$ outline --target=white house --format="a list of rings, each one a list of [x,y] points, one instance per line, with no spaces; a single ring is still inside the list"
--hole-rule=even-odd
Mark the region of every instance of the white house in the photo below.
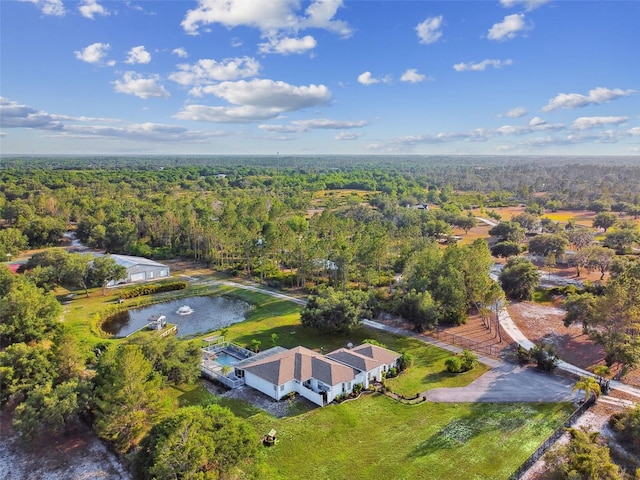
[[[381,379],[382,372],[387,370],[396,364],[399,354],[380,347],[364,344],[352,350],[340,349],[326,356],[301,346],[255,359],[248,359],[235,366],[236,377],[244,378],[245,384],[277,400],[284,398],[290,393],[295,392],[320,406],[324,406],[334,400],[339,395],[351,392],[356,384],[362,384],[364,388],[368,387],[370,381]]]
[[[368,388],[370,382],[381,381],[383,373],[387,372],[393,367],[397,367],[397,363],[400,356],[398,353],[375,345],[365,343],[352,349],[342,348],[327,354],[327,358],[337,361],[353,368],[364,378],[363,387]]]

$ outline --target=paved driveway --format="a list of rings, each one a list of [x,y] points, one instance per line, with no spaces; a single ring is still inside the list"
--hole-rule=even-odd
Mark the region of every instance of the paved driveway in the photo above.
[[[439,388],[427,391],[425,395],[429,401],[450,403],[465,402],[560,402],[578,400],[582,392],[572,392],[574,381],[539,371],[532,367],[526,367],[504,363],[495,367],[467,386],[456,388]]]

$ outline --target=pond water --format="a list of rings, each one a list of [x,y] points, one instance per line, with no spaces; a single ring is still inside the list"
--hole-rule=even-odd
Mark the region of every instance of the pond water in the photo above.
[[[198,334],[202,334],[222,328],[232,324],[244,321],[246,312],[250,309],[250,305],[242,301],[222,296],[218,297],[201,296],[180,299],[148,306],[119,313],[107,319],[101,326],[104,331],[116,337],[125,337],[146,326],[151,316],[156,315],[165,315],[168,324],[176,324],[178,328],[177,337],[183,337]],[[178,313],[182,306],[189,306],[193,311],[187,315]]]

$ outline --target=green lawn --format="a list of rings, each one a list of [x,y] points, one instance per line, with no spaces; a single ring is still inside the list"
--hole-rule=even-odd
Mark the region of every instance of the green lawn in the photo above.
[[[290,417],[279,419],[269,415],[246,402],[212,396],[200,383],[192,385],[167,386],[174,407],[214,402],[230,408],[235,414],[247,419],[261,435],[274,427],[278,432],[278,443],[272,448],[265,448],[266,479],[337,479],[359,478],[420,479],[506,479],[567,416],[571,406],[563,404],[436,404],[428,402],[415,405],[404,405],[379,394],[369,394],[357,400],[310,410],[307,402],[293,401]],[[298,320],[301,306],[262,294],[234,288],[197,286],[180,292],[130,300],[124,306],[131,308],[148,303],[197,294],[233,295],[253,304],[246,321],[229,327],[228,338],[241,345],[249,345],[253,339],[261,340],[263,349],[270,347],[272,333],[277,335],[277,344],[286,347],[301,345],[326,352],[343,346],[350,342],[357,344],[366,338],[373,338],[397,351],[409,351],[414,357],[414,366],[395,379],[388,379],[388,385],[393,391],[411,396],[431,388],[463,386],[469,383],[488,369],[484,364],[462,375],[449,375],[444,368],[444,361],[450,354],[408,337],[397,337],[384,332],[361,327],[346,334],[329,334],[303,328]],[[93,344],[104,339],[96,335],[96,320],[106,309],[115,308],[116,292],[102,298],[95,291],[89,299],[78,297],[65,307],[64,321],[72,326],[84,343]]]
[[[260,434],[274,428],[278,431],[278,442],[273,448],[264,448],[269,479],[334,479],[339,480],[352,478],[409,479],[506,479],[568,415],[571,406],[563,404],[437,404],[428,402],[412,406],[404,405],[379,394],[370,394],[355,401],[319,408],[301,415],[278,419],[263,413],[248,418]]]

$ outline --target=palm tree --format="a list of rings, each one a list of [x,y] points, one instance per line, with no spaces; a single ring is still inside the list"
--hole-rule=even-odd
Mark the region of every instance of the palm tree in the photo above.
[[[586,402],[593,393],[597,398],[601,393],[601,389],[599,384],[593,377],[589,376],[581,376],[574,386],[572,392],[576,390],[584,390],[585,394],[585,397],[584,401]]]

